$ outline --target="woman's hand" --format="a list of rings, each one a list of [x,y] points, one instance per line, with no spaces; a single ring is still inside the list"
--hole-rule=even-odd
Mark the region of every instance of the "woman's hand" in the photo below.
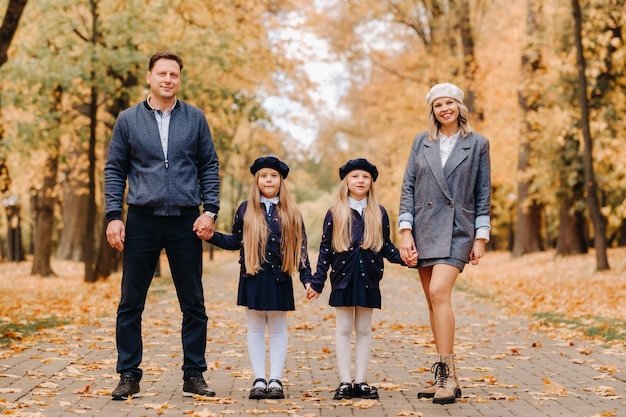
[[[472,249],[470,253],[470,261],[472,265],[478,265],[480,258],[484,257],[485,251],[486,239],[475,239],[473,245]]]
[[[402,229],[401,232],[401,238],[399,248],[401,258],[408,266],[413,267],[417,265],[418,254],[413,237],[411,229]]]

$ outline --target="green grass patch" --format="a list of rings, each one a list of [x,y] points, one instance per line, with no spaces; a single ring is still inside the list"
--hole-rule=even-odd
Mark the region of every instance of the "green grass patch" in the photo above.
[[[626,320],[601,317],[569,317],[559,313],[546,312],[532,314],[533,318],[549,324],[564,326],[568,328],[579,332],[585,336],[590,338],[599,339],[606,343],[617,342],[626,343]],[[479,291],[468,283],[456,281],[455,289],[474,297],[477,299],[486,301],[502,307],[502,303],[500,303],[491,294]]]
[[[0,347],[8,346],[13,342],[31,336],[42,329],[58,327],[69,323],[70,321],[53,316],[43,319],[29,320],[25,320],[19,323],[0,322]]]
[[[570,318],[560,314],[546,312],[533,314],[533,317],[545,322],[567,326],[568,328],[579,331],[587,337],[591,338],[600,339],[606,342],[626,342],[626,321],[622,320],[603,317]]]

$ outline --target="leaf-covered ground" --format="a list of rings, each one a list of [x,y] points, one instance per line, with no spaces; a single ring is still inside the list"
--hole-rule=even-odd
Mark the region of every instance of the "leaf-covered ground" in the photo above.
[[[595,272],[595,257],[593,253],[569,257],[555,257],[553,252],[536,253],[513,259],[508,252],[490,252],[478,267],[468,266],[457,282],[457,290],[466,292],[504,309],[508,314],[528,316],[548,331],[568,332],[568,337],[591,337],[623,346],[625,341],[626,297],[626,247],[609,250],[610,271]],[[83,283],[83,264],[69,261],[53,261],[53,268],[58,277],[43,278],[30,275],[31,262],[0,263],[0,345],[20,350],[23,345],[46,337],[46,329],[59,324],[95,324],[99,317],[114,315],[119,297],[119,273],[109,279],[92,284]],[[232,257],[233,253],[216,252],[218,257]],[[211,268],[211,262],[206,262],[205,268]]]
[[[595,253],[566,257],[555,257],[553,252],[536,253],[513,259],[508,252],[488,253],[479,267],[468,267],[457,282],[457,288],[475,295],[499,306],[512,315],[523,314],[535,319],[536,325],[563,333],[567,333],[567,337],[586,337],[605,341],[617,346],[624,346],[626,337],[626,247],[609,250],[609,259],[610,271],[596,272]]]
[[[335,380],[333,338],[333,311],[324,300],[305,302],[302,288],[296,285],[297,309],[290,320],[290,353],[284,375],[289,398],[283,401],[249,402],[246,396],[252,377],[245,349],[245,322],[241,309],[234,302],[237,285],[237,253],[217,252],[215,262],[206,262],[205,287],[210,330],[207,351],[211,383],[223,397],[182,402],[175,370],[180,364],[179,328],[180,314],[167,269],[151,286],[146,314],[143,400],[114,405],[109,395],[115,384],[114,316],[119,296],[120,274],[92,285],[82,282],[82,263],[54,262],[57,278],[30,277],[30,263],[0,264],[0,324],[4,337],[0,357],[5,365],[0,400],[0,410],[5,414],[20,410],[30,416],[38,410],[51,412],[47,416],[81,412],[90,415],[119,409],[130,415],[159,415],[167,413],[203,416],[286,414],[302,417],[325,415],[352,415],[358,411],[363,417],[386,415],[406,416],[447,415],[446,409],[423,400],[415,402],[415,391],[432,377],[429,364],[434,352],[416,272],[390,264],[383,282],[383,309],[373,318],[374,344],[368,373],[384,395],[383,401],[332,401]],[[601,408],[579,414],[585,417],[613,416],[624,404],[624,339],[620,324],[625,314],[619,301],[624,295],[626,249],[610,250],[612,271],[596,274],[593,254],[560,259],[547,252],[512,260],[508,253],[489,253],[478,267],[468,266],[458,281],[457,298],[459,328],[456,345],[464,394],[457,407],[472,415],[485,415],[501,408],[504,415],[527,406],[549,415],[577,401]],[[21,375],[19,366],[13,365],[20,357],[35,366]],[[47,342],[43,350],[31,349],[19,354],[39,341]],[[531,319],[531,330],[518,316]],[[319,414],[328,410],[340,410],[335,414]],[[561,340],[550,341],[542,332]],[[475,296],[481,303],[466,302]]]

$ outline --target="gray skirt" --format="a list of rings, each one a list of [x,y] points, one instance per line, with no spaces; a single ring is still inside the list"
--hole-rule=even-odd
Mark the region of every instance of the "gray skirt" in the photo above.
[[[438,258],[418,259],[417,268],[427,267],[431,267],[437,264],[446,264],[458,268],[460,272],[463,272],[464,267],[467,263],[463,261],[455,258],[449,257],[444,258]]]

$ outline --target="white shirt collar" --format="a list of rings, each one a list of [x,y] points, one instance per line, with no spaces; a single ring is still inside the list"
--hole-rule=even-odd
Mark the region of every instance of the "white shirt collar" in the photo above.
[[[367,205],[367,196],[360,200],[357,200],[351,197],[348,197],[348,201],[350,208],[355,210],[361,214],[362,215]]]
[[[147,100],[148,106],[153,110],[157,111],[160,110],[154,107],[153,107],[150,101],[151,97],[151,95],[148,95]],[[176,96],[173,105],[168,109],[166,109],[166,111],[170,111],[173,110],[177,103],[177,99]]]
[[[261,203],[268,204],[268,203],[273,204],[277,204],[279,201],[279,197],[277,196],[269,199],[263,196],[260,196],[260,199]]]
[[[260,199],[261,203],[265,205],[266,211],[268,214],[272,204],[276,205],[279,201],[279,197],[277,196],[269,199],[264,197],[265,196],[260,196]]]

